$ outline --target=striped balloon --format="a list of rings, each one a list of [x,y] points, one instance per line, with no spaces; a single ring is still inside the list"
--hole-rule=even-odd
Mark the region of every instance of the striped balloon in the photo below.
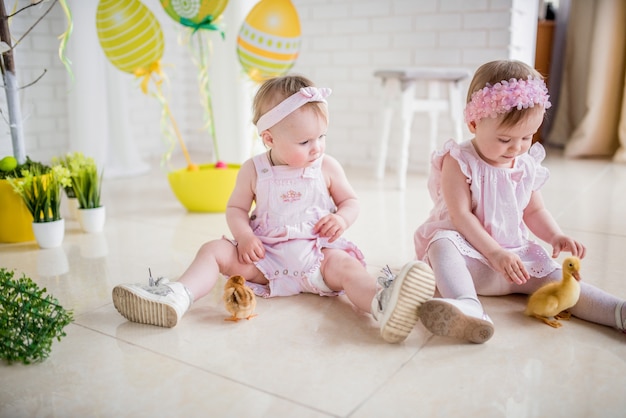
[[[201,29],[203,24],[209,24],[216,21],[221,15],[228,3],[228,0],[161,0],[161,5],[169,16],[176,21],[186,26],[196,27],[197,25]]]
[[[301,42],[301,31],[299,19],[297,12],[290,0],[262,0],[255,5],[246,18],[240,29],[237,40],[237,52],[239,60],[244,70],[252,80],[259,82],[272,77],[283,75],[293,67],[298,56]]]
[[[112,64],[121,71],[132,73],[141,68],[147,68],[162,58],[164,47],[164,37],[159,23],[151,11],[138,0],[100,0],[97,9],[96,19],[97,33],[103,51]]]

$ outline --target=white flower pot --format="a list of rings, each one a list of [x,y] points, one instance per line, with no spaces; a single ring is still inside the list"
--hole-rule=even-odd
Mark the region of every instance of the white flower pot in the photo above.
[[[65,222],[64,218],[59,220],[50,222],[33,222],[32,226],[35,238],[39,246],[44,249],[49,248],[55,248],[60,246],[63,242],[65,230]]]
[[[82,229],[85,232],[91,233],[102,232],[105,223],[106,215],[105,207],[101,206],[101,207],[89,209],[78,209],[78,219]]]

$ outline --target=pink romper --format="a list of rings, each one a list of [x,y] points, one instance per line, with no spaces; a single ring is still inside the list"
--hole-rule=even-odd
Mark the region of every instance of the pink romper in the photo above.
[[[544,277],[560,267],[542,246],[529,238],[529,231],[523,221],[523,212],[529,202],[532,192],[541,188],[549,178],[549,170],[541,165],[545,157],[545,150],[540,143],[533,144],[527,153],[515,159],[514,168],[500,168],[489,165],[480,158],[470,140],[459,144],[450,139],[445,143],[442,151],[435,152],[432,157],[431,173],[428,185],[430,194],[435,204],[428,218],[417,230],[414,236],[417,259],[427,260],[427,250],[430,243],[443,238],[450,240],[463,255],[479,260],[489,266],[487,259],[472,246],[453,226],[440,190],[442,161],[445,155],[449,153],[459,164],[469,183],[472,197],[472,210],[490,235],[504,248],[517,254],[521,259],[530,275],[534,277]]]
[[[256,195],[256,206],[251,215],[250,224],[256,236],[260,238],[265,248],[265,257],[254,264],[268,280],[268,286],[247,282],[257,295],[264,297],[287,296],[305,292],[328,296],[340,294],[329,289],[324,283],[320,273],[320,267],[323,257],[322,248],[332,248],[344,250],[365,265],[362,253],[353,243],[341,237],[330,244],[327,239],[313,233],[313,229],[319,219],[336,210],[323,176],[321,168],[323,157],[319,158],[312,166],[303,169],[284,166],[271,166],[266,152],[253,158],[257,174]]]

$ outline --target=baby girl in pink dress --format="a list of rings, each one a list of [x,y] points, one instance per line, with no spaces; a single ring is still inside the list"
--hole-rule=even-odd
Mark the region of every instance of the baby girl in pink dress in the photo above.
[[[540,190],[549,177],[548,169],[541,165],[546,153],[540,143],[533,144],[533,137],[542,123],[545,111],[550,105],[547,89],[541,75],[531,67],[521,62],[503,60],[486,63],[477,70],[470,85],[464,119],[474,139],[460,144],[448,140],[442,151],[433,154],[429,188],[434,205],[429,217],[417,230],[414,237],[417,258],[428,262],[435,274],[437,287],[442,297],[426,301],[421,308],[421,320],[425,327],[437,335],[452,337],[480,344],[490,339],[494,331],[493,322],[483,310],[477,295],[531,294],[546,283],[558,281],[562,278],[561,266],[553,260],[564,250],[583,259],[586,249],[581,243],[563,233],[544,205]],[[569,311],[579,318],[624,330],[626,323],[626,306],[624,301],[582,281],[579,302]],[[532,239],[530,232],[553,248],[551,254]]]

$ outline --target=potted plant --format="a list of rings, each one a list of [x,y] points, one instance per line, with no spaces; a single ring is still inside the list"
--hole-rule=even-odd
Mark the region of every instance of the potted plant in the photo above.
[[[18,178],[22,170],[30,171],[31,164],[39,164],[31,161],[27,156],[23,132],[23,118],[21,113],[20,96],[20,89],[25,87],[19,85],[14,50],[32,30],[52,9],[57,3],[61,4],[68,23],[66,32],[60,36],[59,55],[65,66],[69,69],[69,62],[66,58],[64,52],[65,45],[71,32],[72,23],[71,16],[66,0],[53,0],[48,3],[48,7],[42,10],[41,15],[28,27],[24,31],[22,37],[12,36],[9,25],[12,18],[30,8],[42,4],[45,0],[34,0],[8,15],[4,0],[0,0],[0,68],[2,75],[4,92],[7,105],[2,114],[7,116],[12,145],[13,155],[8,157],[11,165],[13,169],[0,170],[0,226],[0,242],[20,242],[31,241],[35,239],[31,225],[33,220],[23,202],[13,191],[6,178],[10,176]],[[40,77],[30,84],[37,82]]]
[[[69,212],[66,217],[77,220],[78,218],[78,212],[79,203],[71,183],[70,181],[70,185],[64,186],[64,190],[67,200],[67,207]],[[72,154],[68,154],[63,157],[52,157],[52,164],[55,165],[59,164],[67,168],[70,172],[70,178],[71,176],[71,171],[70,162]]]
[[[0,162],[0,242],[7,243],[33,241],[35,238],[32,229],[32,225],[33,219],[20,197],[14,193],[12,188],[6,178],[10,176],[18,177],[21,170],[29,167],[32,162],[29,159],[24,165],[19,165],[14,156],[6,156]]]
[[[106,216],[105,211],[105,207],[101,203],[102,178],[103,172],[99,173],[94,159],[90,157],[85,157],[81,152],[68,153],[68,154],[61,158],[54,158],[53,162],[67,169],[71,180],[70,185],[66,189],[67,196],[74,195],[78,204],[78,219],[82,229],[86,232],[100,232],[103,228]]]
[[[28,169],[22,169],[19,177],[8,177],[7,179],[14,192],[19,195],[33,218],[32,226],[34,235],[41,248],[52,248],[60,246],[64,237],[65,223],[60,213],[61,193],[61,188],[69,184],[71,180],[67,168],[57,165],[51,168],[38,164],[34,164]]]

